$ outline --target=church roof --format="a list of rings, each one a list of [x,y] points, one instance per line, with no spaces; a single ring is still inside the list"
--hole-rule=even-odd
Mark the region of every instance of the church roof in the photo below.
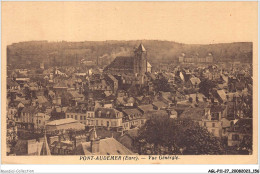
[[[117,70],[121,71],[122,70],[127,72],[131,71],[130,72],[134,70],[134,61],[135,57],[125,56],[118,56],[120,57],[116,57],[104,70],[104,71],[109,70],[114,70],[118,71]],[[135,52],[146,52],[146,50],[142,44],[140,44],[138,48],[136,48]],[[152,65],[148,64],[149,67],[152,67],[150,66]]]
[[[136,51],[145,52],[146,52],[146,50],[143,45],[144,44],[140,44]]]
[[[133,69],[134,63],[134,57],[127,57],[119,56],[121,57],[116,57],[113,62],[109,63],[111,64],[107,66],[106,69],[111,69],[109,68],[113,69],[115,68],[116,69]]]

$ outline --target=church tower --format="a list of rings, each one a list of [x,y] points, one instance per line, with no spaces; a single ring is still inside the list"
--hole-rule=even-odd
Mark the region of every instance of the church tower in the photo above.
[[[135,55],[134,60],[134,73],[143,74],[146,72],[147,72],[147,52],[143,45],[141,43],[138,48],[134,50]]]
[[[91,153],[94,154],[98,154],[99,152],[100,139],[97,137],[97,135],[95,127],[94,128],[91,132],[90,134],[91,148]]]

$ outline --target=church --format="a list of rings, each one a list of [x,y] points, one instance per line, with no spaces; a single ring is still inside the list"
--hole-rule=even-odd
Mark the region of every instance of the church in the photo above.
[[[151,67],[150,63],[147,60],[147,52],[143,45],[141,43],[134,51],[134,56],[125,57],[125,56],[116,57],[104,70],[104,72],[107,72],[113,74],[140,74],[138,75],[144,74],[147,72],[151,72],[152,65]]]

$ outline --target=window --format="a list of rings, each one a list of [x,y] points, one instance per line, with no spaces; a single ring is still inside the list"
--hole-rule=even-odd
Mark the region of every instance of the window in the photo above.
[[[239,139],[239,135],[235,134],[232,135],[232,140],[234,141],[238,141]]]
[[[98,125],[98,120],[96,120],[96,125]]]
[[[68,118],[71,116],[67,115],[67,119]]]
[[[215,123],[212,123],[212,127],[215,127]]]
[[[71,118],[73,118],[73,115],[71,115]]]
[[[103,120],[101,120],[101,126],[103,126]]]
[[[41,120],[39,120],[39,124],[41,124]]]
[[[75,115],[75,119],[77,120],[77,115]]]
[[[94,113],[91,113],[91,117],[94,117]],[[101,111],[100,110],[100,112],[101,112]],[[101,115],[100,114],[100,116],[101,116]]]
[[[206,127],[206,122],[204,122],[204,127]]]
[[[88,113],[88,117],[90,117],[90,113]]]
[[[81,121],[83,119],[81,115],[80,118]]]
[[[86,120],[86,116],[84,116],[84,120]]]
[[[212,116],[212,120],[219,120],[219,113],[213,113]]]

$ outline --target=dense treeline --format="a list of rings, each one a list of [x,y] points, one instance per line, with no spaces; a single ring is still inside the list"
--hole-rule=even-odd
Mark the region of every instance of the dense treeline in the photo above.
[[[205,45],[185,44],[167,41],[147,40],[136,40],[134,41],[96,41],[74,42],[64,42],[66,41],[58,42],[36,41],[21,42],[7,46],[7,60],[9,64],[23,64],[35,62],[58,63],[65,63],[70,64],[73,62],[78,62],[82,59],[96,61],[97,57],[103,58],[107,62],[111,62],[116,56],[129,55],[133,54],[133,50],[138,44],[143,43],[149,54],[148,58],[151,64],[156,64],[159,62],[167,63],[177,61],[177,60],[181,53],[185,53],[188,58],[198,53],[199,57],[204,57],[210,52],[214,57],[214,61],[238,61],[252,63],[252,42],[246,42],[226,43]]]

